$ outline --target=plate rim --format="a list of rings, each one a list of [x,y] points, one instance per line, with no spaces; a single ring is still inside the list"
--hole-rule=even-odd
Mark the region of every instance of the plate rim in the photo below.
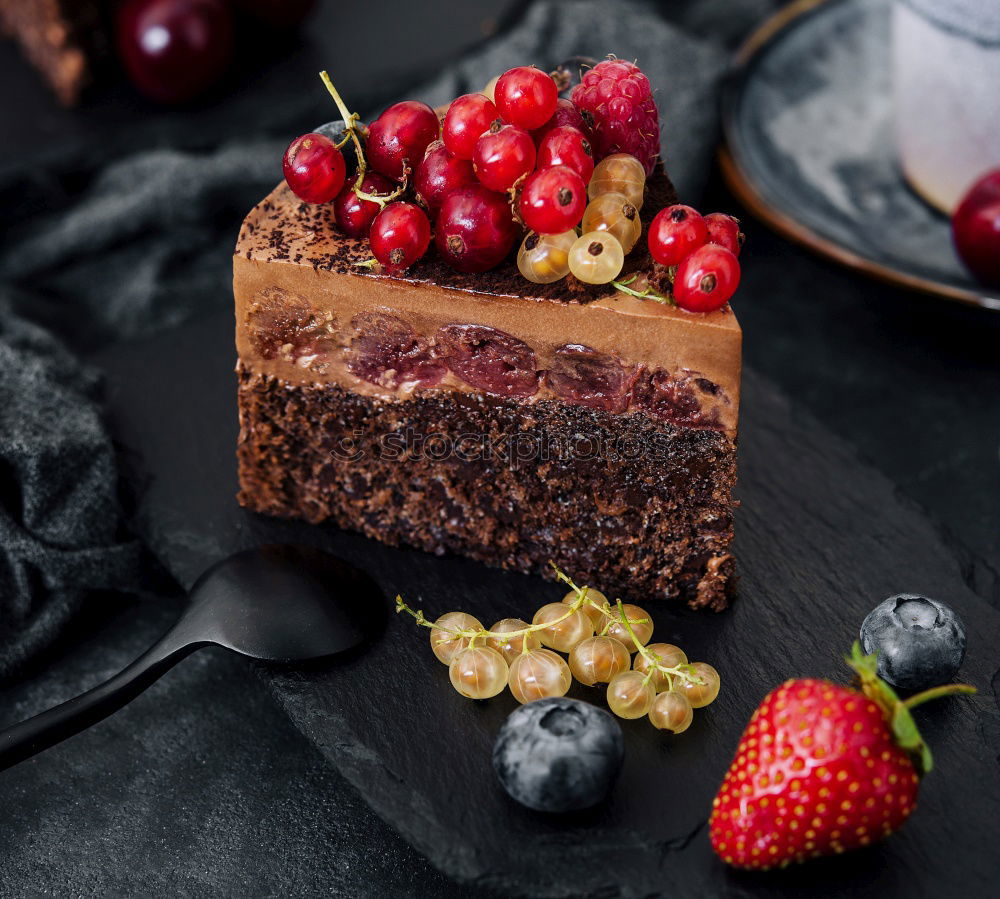
[[[902,269],[859,254],[801,222],[788,212],[768,203],[741,162],[735,149],[735,112],[750,77],[752,67],[773,43],[810,14],[818,14],[844,0],[795,0],[766,19],[746,38],[737,50],[724,80],[721,96],[721,121],[722,139],[717,155],[722,173],[728,187],[750,212],[783,236],[824,257],[882,282],[992,311],[1000,311],[1000,297],[962,288],[908,272]]]

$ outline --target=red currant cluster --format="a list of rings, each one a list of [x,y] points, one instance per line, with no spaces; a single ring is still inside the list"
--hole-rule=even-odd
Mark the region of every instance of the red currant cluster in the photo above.
[[[459,272],[482,272],[501,264],[523,234],[516,262],[524,278],[536,283],[551,283],[571,274],[586,284],[617,284],[626,256],[639,241],[646,179],[659,153],[659,126],[648,80],[636,65],[609,58],[588,71],[569,99],[560,99],[556,77],[526,65],[507,71],[480,92],[464,95],[451,102],[442,119],[426,104],[408,100],[391,106],[365,130],[343,103],[325,72],[322,77],[344,117],[345,131],[341,143],[315,132],[293,140],[284,157],[285,180],[298,197],[313,204],[333,201],[337,226],[349,237],[369,239],[374,259],[390,272],[401,272],[422,258],[433,239],[439,256]],[[738,252],[738,226],[729,216],[702,217],[686,206],[661,211],[648,238],[655,258],[678,256],[666,266],[682,264],[674,279],[676,304],[691,311],[708,311],[726,303],[738,281],[738,263],[734,271],[701,246],[707,242],[729,255]],[[350,182],[340,147],[353,140],[359,169]],[[655,294],[622,288],[641,297]]]
[[[672,283],[671,293],[677,306],[692,312],[709,312],[724,306],[736,291],[740,278],[740,266],[738,259],[743,239],[737,219],[724,213],[713,213],[703,216],[688,205],[673,205],[660,211],[652,221],[647,237],[650,253],[656,262],[668,267]]]

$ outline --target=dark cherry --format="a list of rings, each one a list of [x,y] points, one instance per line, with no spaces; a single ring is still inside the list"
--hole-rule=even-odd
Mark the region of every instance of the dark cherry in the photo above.
[[[486,326],[467,324],[456,324],[442,327],[438,333],[439,343],[444,349],[446,362],[451,371],[468,384],[488,392],[504,396],[528,397],[537,393],[539,377],[535,354],[529,346],[506,332]]]
[[[456,270],[464,272],[481,272],[495,267],[508,255],[520,233],[520,229],[513,219],[509,203],[505,195],[497,193],[477,184],[453,190],[447,195],[438,211],[436,223],[435,244],[443,259]]]
[[[439,122],[436,114],[427,104],[416,101],[402,101],[389,107],[370,125],[366,147],[369,165],[373,170],[396,180],[401,180],[404,173],[404,163],[414,170],[424,156],[427,146],[439,137]]]
[[[622,414],[628,408],[633,388],[641,372],[641,366],[624,366],[617,359],[582,345],[568,344],[556,349],[552,367],[545,375],[546,383],[555,394],[564,400],[593,408]]]
[[[367,238],[372,222],[381,209],[376,202],[359,199],[354,189],[356,175],[352,175],[334,201],[334,208],[337,226],[342,233],[353,238]],[[395,182],[377,173],[367,172],[363,181],[362,189],[365,193],[376,194],[389,194],[396,188]]]
[[[477,183],[476,177],[471,160],[457,157],[449,151],[442,141],[435,141],[428,146],[423,159],[417,167],[414,177],[414,187],[417,198],[433,213],[437,211],[447,193],[458,188]]]
[[[447,366],[435,357],[427,341],[417,336],[405,322],[387,314],[371,312],[358,315],[350,322],[355,332],[347,353],[347,365],[352,374],[369,382],[392,389],[403,383],[409,383],[422,387],[433,386],[441,381],[447,372]]]
[[[633,389],[635,407],[657,417],[685,426],[716,429],[720,427],[717,411],[709,406],[711,412],[702,409],[710,398],[721,396],[720,388],[714,383],[694,372],[679,372],[675,377],[662,370],[656,370],[641,377]]]
[[[952,217],[952,231],[955,247],[964,264],[980,282],[989,287],[1000,287],[1000,168],[983,175],[968,191]]]
[[[126,0],[118,10],[116,25],[118,51],[123,65],[135,86],[150,99],[165,103],[180,103],[191,99],[209,89],[229,67],[233,48],[233,22],[229,6],[219,0]]]

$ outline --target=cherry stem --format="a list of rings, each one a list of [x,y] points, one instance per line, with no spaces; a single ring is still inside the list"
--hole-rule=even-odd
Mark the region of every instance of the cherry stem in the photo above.
[[[324,85],[332,97],[345,124],[346,137],[338,144],[338,148],[346,144],[349,139],[354,142],[358,163],[357,175],[353,189],[354,193],[362,200],[376,203],[381,208],[401,196],[406,190],[409,173],[405,168],[403,182],[399,187],[388,195],[374,194],[363,191],[362,186],[367,169],[367,165],[358,127],[360,116],[349,111],[345,103],[333,84],[328,72],[324,70],[318,74]]]
[[[912,709],[928,701],[952,695],[961,694],[970,695],[978,692],[975,687],[965,684],[949,684],[927,689],[910,697],[901,703],[908,709]]]

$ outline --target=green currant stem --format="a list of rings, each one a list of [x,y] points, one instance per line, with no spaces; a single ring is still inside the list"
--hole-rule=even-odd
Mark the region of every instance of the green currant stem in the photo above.
[[[336,146],[341,147],[349,140],[353,141],[358,159],[358,171],[353,190],[360,199],[377,203],[382,209],[388,203],[402,195],[406,190],[409,172],[404,169],[404,178],[402,184],[389,195],[371,194],[362,190],[362,185],[367,169],[367,164],[359,133],[358,123],[360,119],[359,114],[350,112],[333,84],[328,72],[324,70],[319,75],[324,85],[332,97],[345,124],[346,137]]]
[[[971,685],[963,684],[949,684],[927,689],[910,697],[901,703],[908,709],[912,709],[925,702],[955,694],[964,694],[969,695],[977,693],[977,689]]]
[[[671,306],[675,305],[674,301],[670,298],[658,294],[650,288],[640,292],[631,288],[627,285],[634,281],[636,276],[633,276],[633,278],[626,282],[612,281],[611,285],[621,292],[642,299],[651,299],[662,304]]]
[[[693,666],[689,665],[670,667],[662,665],[657,654],[649,649],[639,641],[632,627],[632,620],[625,614],[622,602],[619,598],[616,602],[619,613],[619,620],[623,623],[639,653],[650,664],[650,670],[646,677],[644,683],[648,683],[655,671],[668,675],[672,686],[674,676],[696,685],[704,685],[705,681],[697,675],[692,676]],[[647,619],[639,619],[638,623]]]

